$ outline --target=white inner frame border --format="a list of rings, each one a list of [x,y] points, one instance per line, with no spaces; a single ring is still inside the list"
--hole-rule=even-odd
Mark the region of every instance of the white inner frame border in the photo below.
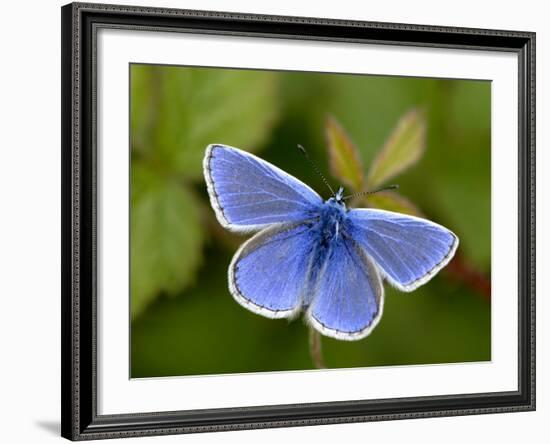
[[[195,409],[392,398],[506,391],[516,391],[518,386],[518,244],[510,241],[518,238],[517,186],[518,182],[518,60],[517,53],[376,45],[145,31],[99,28],[97,34],[98,225],[97,346],[97,414],[136,413]],[[491,362],[255,373],[246,374],[129,379],[129,204],[129,63],[152,63],[176,65],[333,72],[492,80],[492,319],[492,358]]]

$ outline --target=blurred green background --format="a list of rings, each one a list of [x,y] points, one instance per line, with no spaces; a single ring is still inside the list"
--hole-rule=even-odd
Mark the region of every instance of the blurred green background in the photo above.
[[[322,337],[324,359],[329,368],[484,361],[491,359],[490,276],[491,245],[490,218],[490,122],[491,84],[486,81],[459,80],[159,66],[132,64],[131,72],[131,377],[232,373],[310,369],[314,368],[308,348],[308,330],[301,318],[293,321],[267,319],[247,311],[235,302],[227,289],[227,268],[235,251],[246,238],[231,234],[219,226],[209,203],[202,171],[202,160],[207,144],[222,143],[251,151],[312,186],[326,199],[329,191],[295,147],[299,143],[305,146],[314,161],[335,186],[343,182],[330,167],[326,136],[328,114],[342,127],[357,151],[364,174],[409,110],[421,110],[425,134],[425,149],[410,166],[390,181],[400,185],[399,195],[409,200],[428,218],[453,230],[461,240],[456,258],[430,282],[411,293],[401,293],[387,285],[383,318],[369,337],[352,343]]]

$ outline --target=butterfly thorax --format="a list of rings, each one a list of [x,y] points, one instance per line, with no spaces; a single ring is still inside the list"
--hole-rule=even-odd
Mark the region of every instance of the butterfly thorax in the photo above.
[[[320,208],[320,215],[318,223],[318,227],[321,244],[327,246],[341,235],[345,220],[347,216],[346,213],[347,212],[346,207],[343,201],[337,201],[334,197],[327,200]]]

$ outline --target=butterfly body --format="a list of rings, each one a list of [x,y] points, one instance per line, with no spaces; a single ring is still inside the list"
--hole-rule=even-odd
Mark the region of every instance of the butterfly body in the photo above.
[[[204,171],[212,206],[220,223],[229,230],[245,233],[257,233],[242,245],[234,256],[228,271],[229,290],[237,302],[255,313],[272,318],[291,318],[303,311],[307,322],[324,335],[344,340],[356,340],[367,336],[380,320],[383,309],[383,278],[402,291],[411,291],[431,279],[452,257],[458,245],[458,238],[447,229],[427,220],[381,210],[346,208],[341,187],[331,198],[324,200],[308,186],[267,162],[241,150],[216,143],[207,147],[204,162]]]

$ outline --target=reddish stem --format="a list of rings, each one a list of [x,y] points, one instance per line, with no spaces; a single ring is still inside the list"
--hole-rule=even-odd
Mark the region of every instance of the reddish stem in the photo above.
[[[465,261],[462,255],[457,254],[446,268],[446,272],[451,278],[464,284],[469,287],[474,291],[484,297],[489,303],[491,300],[491,282],[490,277],[480,272]]]

